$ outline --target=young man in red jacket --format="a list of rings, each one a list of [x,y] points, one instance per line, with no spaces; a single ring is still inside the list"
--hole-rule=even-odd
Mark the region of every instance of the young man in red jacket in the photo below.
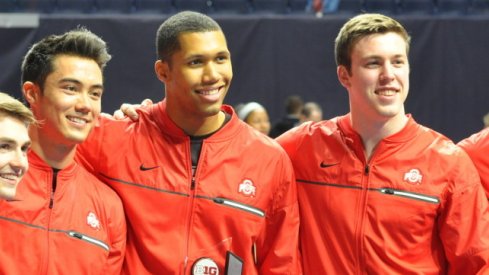
[[[462,147],[468,154],[472,160],[478,171],[480,176],[481,182],[485,190],[487,198],[489,198],[489,127],[482,130],[459,142],[458,145]]]
[[[410,38],[403,26],[393,19],[379,14],[363,14],[350,19],[341,29],[336,39],[335,48],[338,79],[348,92],[351,113],[318,123],[307,123],[287,132],[278,138],[292,160],[296,175],[301,216],[300,243],[304,274],[475,274],[486,268],[489,260],[489,216],[488,205],[476,170],[466,153],[442,135],[417,123],[411,115],[405,114],[404,103],[409,91],[409,75],[410,69],[408,57]]]
[[[31,111],[19,101],[15,99],[7,94],[0,92],[0,199],[5,199],[10,200],[14,199],[18,184],[26,172],[28,167],[27,152],[30,146],[30,141],[27,128],[30,123],[34,122],[34,118]]]
[[[208,16],[193,12],[182,12],[168,18],[159,28],[157,35],[158,59],[154,65],[157,78],[165,84],[165,100],[139,111],[138,121],[104,119],[79,149],[87,165],[93,167],[93,172],[118,192],[123,201],[128,223],[128,240],[123,273],[140,275],[151,274],[301,274],[298,252],[298,236],[299,218],[296,188],[292,165],[283,149],[273,140],[261,134],[239,119],[231,107],[222,104],[233,77],[231,59],[224,34],[218,24]]]
[[[80,28],[61,35],[48,36],[32,46],[24,58],[22,65],[23,94],[39,124],[29,127],[29,135],[32,141],[32,149],[28,154],[29,170],[19,185],[15,201],[0,201],[0,274],[120,274],[123,262],[126,238],[126,227],[122,204],[116,193],[74,161],[77,145],[83,142],[93,127],[101,110],[101,98],[103,91],[103,81],[102,70],[110,59],[105,42],[88,30]]]

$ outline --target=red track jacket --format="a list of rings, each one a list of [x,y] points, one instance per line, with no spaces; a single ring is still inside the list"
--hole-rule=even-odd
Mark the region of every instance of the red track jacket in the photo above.
[[[0,274],[11,275],[30,275],[34,274],[63,275],[72,274],[115,275],[121,272],[126,241],[126,226],[121,201],[113,191],[78,164],[74,163],[59,171],[55,179],[53,170],[31,150],[28,156],[29,169],[18,187],[15,201],[0,200]],[[56,188],[53,193],[53,182],[56,182]]]
[[[222,110],[232,115],[231,120],[215,134],[204,140],[195,177],[191,174],[190,138],[170,120],[165,111],[166,105],[164,101],[139,112],[140,116],[137,122],[112,120],[104,118],[86,142],[79,148],[88,165],[92,165],[95,174],[117,191],[123,201],[128,223],[128,240],[124,273],[134,275],[159,274],[214,274],[219,268],[219,275],[224,273],[227,252],[232,252],[243,261],[243,274],[299,274],[298,243],[299,216],[295,180],[291,163],[283,149],[273,140],[262,135],[238,119],[230,107],[224,106]]]
[[[485,128],[479,132],[474,134],[458,143],[470,156],[479,173],[483,187],[484,187],[487,196],[489,199],[489,128]]]
[[[411,117],[402,131],[381,140],[369,161],[365,160],[363,144],[359,135],[351,128],[350,117],[346,115],[332,120],[302,125],[287,132],[278,138],[279,143],[286,149],[292,161],[297,179],[300,211],[301,215],[300,243],[305,274],[474,274],[489,262],[489,218],[488,205],[477,172],[466,154],[445,137],[418,124]]]

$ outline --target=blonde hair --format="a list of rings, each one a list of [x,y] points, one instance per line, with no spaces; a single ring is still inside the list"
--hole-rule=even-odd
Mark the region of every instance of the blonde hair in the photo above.
[[[8,116],[13,117],[21,121],[27,125],[37,122],[36,121],[30,109],[23,104],[23,103],[9,95],[0,91],[0,116],[3,117]]]

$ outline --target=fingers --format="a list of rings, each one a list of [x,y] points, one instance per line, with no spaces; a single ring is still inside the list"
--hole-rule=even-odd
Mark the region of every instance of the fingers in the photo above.
[[[135,111],[142,105],[138,104],[129,104],[125,103],[121,105],[121,111],[128,117],[132,120],[135,121],[139,118],[138,113]]]
[[[121,120],[125,118],[126,117],[123,112],[119,109],[120,110],[116,110],[113,114],[113,118],[117,120]]]
[[[144,99],[141,104],[142,109],[143,108],[151,106],[153,103],[151,99]]]
[[[144,99],[141,104],[135,104],[123,103],[120,108],[120,109],[115,111],[113,114],[113,118],[117,120],[121,120],[126,118],[127,117],[134,121],[138,120],[139,116],[136,110],[140,108],[145,108],[151,106],[153,103],[151,99]]]
[[[123,103],[120,108],[113,113],[113,118],[117,120],[122,120],[128,117],[132,120],[135,121],[138,119],[138,115],[136,111],[140,106],[139,104],[135,105],[132,105],[127,103]]]

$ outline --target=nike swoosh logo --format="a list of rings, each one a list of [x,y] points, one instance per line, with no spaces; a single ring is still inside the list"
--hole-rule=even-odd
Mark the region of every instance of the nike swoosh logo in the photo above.
[[[321,162],[320,165],[321,168],[326,168],[334,166],[340,164],[338,163],[327,163]]]
[[[142,164],[141,163],[140,170],[142,171],[146,171],[155,169],[159,167],[160,166],[146,167]]]

